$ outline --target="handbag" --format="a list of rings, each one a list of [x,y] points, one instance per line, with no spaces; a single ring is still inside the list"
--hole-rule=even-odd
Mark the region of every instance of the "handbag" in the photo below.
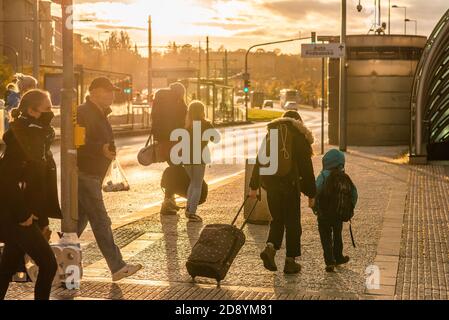
[[[145,147],[140,150],[137,156],[138,163],[144,166],[148,166],[155,163],[161,163],[169,161],[170,157],[170,153],[172,148],[176,142],[170,141],[166,141],[158,142],[160,141],[155,141],[153,135],[150,135],[146,143]]]
[[[140,150],[137,156],[137,159],[140,165],[144,166],[148,166],[154,163],[157,163],[157,157],[156,148],[157,144],[154,140],[153,135],[150,135],[145,145],[145,147]]]

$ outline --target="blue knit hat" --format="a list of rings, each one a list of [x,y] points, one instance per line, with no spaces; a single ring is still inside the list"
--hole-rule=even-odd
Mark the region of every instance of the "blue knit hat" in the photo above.
[[[325,154],[322,161],[323,163],[323,169],[326,170],[330,170],[338,168],[343,169],[345,166],[345,157],[344,153],[336,149],[332,149]]]

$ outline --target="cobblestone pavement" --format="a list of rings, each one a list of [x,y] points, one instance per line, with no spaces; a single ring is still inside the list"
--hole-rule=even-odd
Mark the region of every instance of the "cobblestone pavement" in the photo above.
[[[447,300],[449,296],[449,176],[448,167],[433,165],[429,166],[410,166],[410,187],[406,213],[404,222],[396,292],[396,299],[442,299]]]
[[[204,219],[204,224],[187,224],[185,217],[164,217],[154,214],[116,229],[114,233],[126,261],[144,264],[144,269],[123,283],[110,284],[110,274],[95,243],[88,244],[84,250],[85,277],[80,292],[68,292],[58,288],[53,294],[53,298],[142,299],[179,299],[183,298],[196,299],[208,298],[225,299],[277,299],[291,298],[296,299],[371,299],[365,293],[365,271],[374,261],[382,227],[382,216],[387,207],[390,194],[409,179],[404,165],[394,164],[391,160],[403,150],[396,148],[373,149],[355,148],[347,156],[347,171],[352,177],[359,190],[360,199],[353,224],[357,248],[352,248],[347,225],[344,230],[345,253],[352,257],[350,263],[331,275],[325,272],[318,232],[316,218],[306,206],[307,201],[302,200],[302,223],[303,229],[302,244],[303,254],[301,261],[303,268],[301,274],[294,276],[285,276],[281,271],[273,273],[264,269],[259,258],[259,252],[264,248],[268,226],[249,225],[245,230],[247,241],[236,259],[220,289],[213,289],[216,282],[199,277],[193,285],[185,268],[185,262],[204,225],[212,223],[226,223],[231,221],[243,199],[243,177],[239,177],[229,184],[220,187],[210,193],[208,201],[199,209],[199,213]],[[7,298],[30,298],[30,290],[14,289],[21,286],[14,285]],[[277,263],[282,271],[285,254],[282,249],[277,256]],[[317,175],[321,167],[320,157],[314,157],[314,164]],[[29,296],[24,296],[22,292],[27,292]]]

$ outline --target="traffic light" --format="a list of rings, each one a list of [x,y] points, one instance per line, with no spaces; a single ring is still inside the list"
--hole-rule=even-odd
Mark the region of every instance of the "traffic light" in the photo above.
[[[244,91],[245,93],[249,93],[250,88],[251,84],[250,80],[245,80],[244,87]]]
[[[132,95],[132,87],[133,85],[131,80],[129,79],[127,79],[123,81],[123,93],[127,95]]]
[[[311,32],[311,41],[312,43],[316,43],[316,32]]]

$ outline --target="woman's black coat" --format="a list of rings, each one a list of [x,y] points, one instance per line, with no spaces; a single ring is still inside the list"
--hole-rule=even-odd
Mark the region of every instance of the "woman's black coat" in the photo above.
[[[6,149],[3,156],[0,160],[0,221],[16,223],[21,223],[27,220],[32,214],[39,218],[38,223],[41,228],[49,225],[49,218],[62,219],[61,211],[58,197],[56,165],[50,148],[55,136],[53,128],[41,124],[34,118],[21,116],[11,124],[10,128],[4,135],[3,139],[6,145]]]

